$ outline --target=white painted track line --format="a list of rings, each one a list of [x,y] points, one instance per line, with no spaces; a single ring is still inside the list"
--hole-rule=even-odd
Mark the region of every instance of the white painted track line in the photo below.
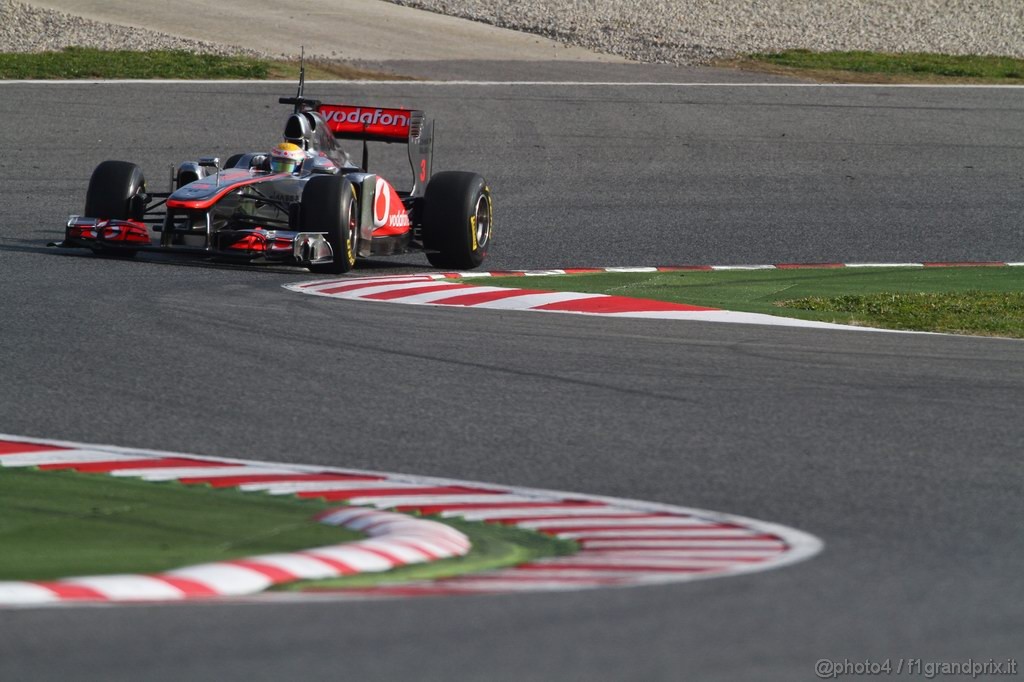
[[[406,81],[384,80],[305,80],[306,85],[333,86],[339,85],[407,88],[414,87],[610,87],[637,88],[718,88],[869,89],[1023,89],[1023,85],[1005,84],[949,84],[907,83],[901,84],[844,83],[764,82],[634,81],[550,81],[452,80],[418,80]],[[260,80],[156,79],[149,80],[133,79],[119,79],[99,80],[89,79],[67,80],[47,80],[25,79],[21,80],[0,80],[0,86],[9,85],[71,86],[136,85],[140,86],[187,85],[248,86],[259,85],[294,87],[294,80]]]

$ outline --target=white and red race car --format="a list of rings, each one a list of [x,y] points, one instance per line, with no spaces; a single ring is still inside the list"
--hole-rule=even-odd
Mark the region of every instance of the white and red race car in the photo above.
[[[301,79],[298,96],[278,100],[295,108],[286,121],[283,139],[301,149],[303,161],[291,172],[276,172],[266,151],[232,155],[222,167],[217,157],[207,157],[179,164],[170,193],[149,192],[141,168],[125,161],[103,161],[93,172],[87,190],[84,214],[69,217],[63,242],[56,246],[88,248],[105,255],[131,256],[140,251],[174,252],[215,258],[299,265],[316,272],[347,273],[358,259],[423,251],[432,266],[467,270],[481,265],[490,245],[493,227],[492,195],[485,179],[476,173],[457,171],[432,173],[433,123],[422,111],[323,103],[303,97]],[[413,176],[411,189],[399,192],[388,180],[368,171],[368,142],[406,143]],[[362,165],[356,165],[338,144],[338,140],[362,141]]]

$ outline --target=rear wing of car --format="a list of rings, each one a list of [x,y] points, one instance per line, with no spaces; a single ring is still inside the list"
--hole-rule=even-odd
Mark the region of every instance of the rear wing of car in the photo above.
[[[360,140],[365,143],[369,141],[392,143],[407,143],[414,177],[412,192],[412,196],[422,196],[432,171],[433,121],[427,117],[423,111],[394,108],[369,107],[338,104],[319,104],[317,109],[336,139]],[[364,169],[366,165],[366,148],[364,143]]]

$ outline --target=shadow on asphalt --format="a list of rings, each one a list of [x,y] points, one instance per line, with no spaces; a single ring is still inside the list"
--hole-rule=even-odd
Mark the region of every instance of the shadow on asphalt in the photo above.
[[[52,245],[52,241],[22,240],[9,240],[5,243],[0,240],[0,252],[41,254],[69,258],[85,258],[109,261],[128,261],[146,265],[223,270],[259,272],[308,276],[312,278],[321,277],[337,277],[337,275],[322,275],[313,273],[304,267],[234,262],[203,257],[192,254],[183,254],[144,252],[133,256],[101,255],[82,248],[65,248]],[[428,271],[434,269],[428,264],[397,261],[387,261],[379,260],[359,260],[351,274],[364,275],[383,273]]]

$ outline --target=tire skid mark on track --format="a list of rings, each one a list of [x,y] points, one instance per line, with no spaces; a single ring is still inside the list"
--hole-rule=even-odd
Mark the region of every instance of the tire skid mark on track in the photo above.
[[[46,582],[20,581],[0,582],[0,607],[121,602],[170,602],[231,597],[259,601],[385,598],[578,589],[685,581],[773,569],[812,557],[823,547],[817,538],[792,528],[722,513],[616,498],[340,468],[274,463],[34,439],[0,434],[0,466],[32,466],[188,484],[210,484],[263,494],[286,494],[346,501],[351,505],[321,513],[319,520],[366,532],[371,538],[347,544],[205,564],[149,575],[87,576]],[[299,594],[255,594],[275,584],[373,571],[465,554],[469,545],[464,535],[445,524],[409,516],[413,512],[477,522],[508,525],[577,542],[580,550],[572,555],[546,557],[512,567],[443,579],[343,589],[312,588]]]

